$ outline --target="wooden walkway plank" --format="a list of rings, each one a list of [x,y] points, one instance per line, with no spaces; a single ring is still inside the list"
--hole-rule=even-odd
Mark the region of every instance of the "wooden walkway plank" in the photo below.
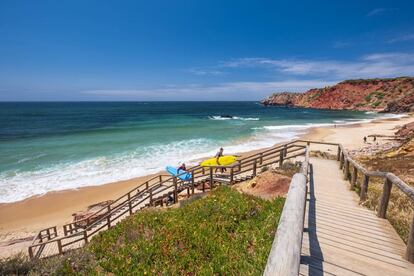
[[[316,158],[311,158],[313,177],[309,186],[307,208],[305,218],[305,230],[303,238],[300,275],[414,275],[414,265],[404,260],[405,244],[387,220],[378,218],[374,212],[359,205],[359,197],[355,192],[349,190],[349,183],[343,179],[341,172],[336,161]]]

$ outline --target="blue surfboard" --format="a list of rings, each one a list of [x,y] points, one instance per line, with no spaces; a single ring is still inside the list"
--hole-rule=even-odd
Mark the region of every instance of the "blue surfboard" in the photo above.
[[[183,170],[180,170],[177,174],[177,168],[171,166],[167,166],[166,169],[166,171],[170,173],[173,176],[177,176],[179,174],[178,178],[184,181],[188,181],[191,180],[192,176],[192,174],[187,172],[186,174]]]

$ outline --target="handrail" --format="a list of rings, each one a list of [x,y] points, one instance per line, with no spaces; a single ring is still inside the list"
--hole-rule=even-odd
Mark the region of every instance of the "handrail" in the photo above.
[[[302,163],[300,172],[295,174],[292,178],[289,189],[272,246],[265,269],[264,274],[266,276],[281,275],[299,275],[301,250],[303,233],[305,210],[306,206],[307,186],[307,179],[309,163],[309,147],[306,146],[305,159]]]
[[[174,203],[178,201],[177,199],[179,187],[184,187],[191,188],[194,194],[194,188],[196,181],[209,181],[211,190],[215,180],[212,173],[213,167],[204,168],[199,166],[194,166],[189,171],[181,173],[177,176],[170,176],[166,179],[161,179],[149,187],[148,182],[158,179],[159,175],[139,185],[110,204],[93,213],[92,215],[100,214],[98,218],[92,221],[88,221],[87,225],[70,229],[66,231],[64,236],[58,237],[45,241],[37,239],[29,248],[29,254],[31,258],[36,257],[41,257],[43,249],[47,246],[57,244],[59,254],[63,253],[66,246],[82,241],[86,244],[91,236],[106,227],[110,228],[115,220],[129,212],[131,214],[134,208],[144,208],[147,206],[153,206],[157,200],[165,198],[165,191],[169,191],[166,195],[173,195]],[[240,169],[236,173],[241,173],[242,168],[247,167],[247,171],[253,171],[252,176],[256,175],[256,169],[265,165],[260,161],[269,160],[273,163],[279,162],[280,166],[284,159],[293,158],[304,153],[301,153],[287,157],[288,153],[293,153],[305,147],[298,145],[291,145],[288,146],[284,145],[275,147],[248,157],[243,158],[231,166],[230,182],[232,185],[235,169]],[[189,172],[193,173],[190,181],[181,181],[178,177]],[[137,207],[144,202],[148,202],[144,207]],[[75,222],[84,221],[91,217],[86,218]],[[139,188],[144,186],[143,190],[139,191]],[[69,241],[66,244],[62,241]],[[139,192],[134,194],[134,190]],[[66,225],[75,225],[73,223]]]

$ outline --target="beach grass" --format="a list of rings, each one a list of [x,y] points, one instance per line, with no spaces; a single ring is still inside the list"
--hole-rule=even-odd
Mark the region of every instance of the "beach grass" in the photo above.
[[[242,194],[228,187],[219,187],[207,196],[198,200],[192,201],[180,208],[160,209],[149,209],[131,216],[111,229],[101,233],[92,239],[88,246],[64,256],[60,256],[27,264],[24,270],[35,274],[86,275],[113,273],[115,275],[196,275],[210,275],[215,274],[238,275],[261,275],[264,269],[284,203],[284,198],[278,198],[272,201],[268,201],[252,196]],[[12,265],[16,270],[16,260]],[[0,270],[4,264],[0,263]]]

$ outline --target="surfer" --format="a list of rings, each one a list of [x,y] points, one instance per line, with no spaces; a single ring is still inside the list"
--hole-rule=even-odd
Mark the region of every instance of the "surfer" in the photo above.
[[[180,172],[180,170],[181,170],[185,172],[187,172],[186,166],[185,163],[182,163],[180,167],[177,168],[177,174],[181,173]]]
[[[223,152],[224,150],[225,149],[221,148],[220,149],[216,154],[215,156],[216,160],[218,166],[220,166],[219,158],[223,156]],[[222,174],[225,170],[226,172],[226,168],[221,168]],[[216,168],[215,172],[217,172],[218,168]]]

